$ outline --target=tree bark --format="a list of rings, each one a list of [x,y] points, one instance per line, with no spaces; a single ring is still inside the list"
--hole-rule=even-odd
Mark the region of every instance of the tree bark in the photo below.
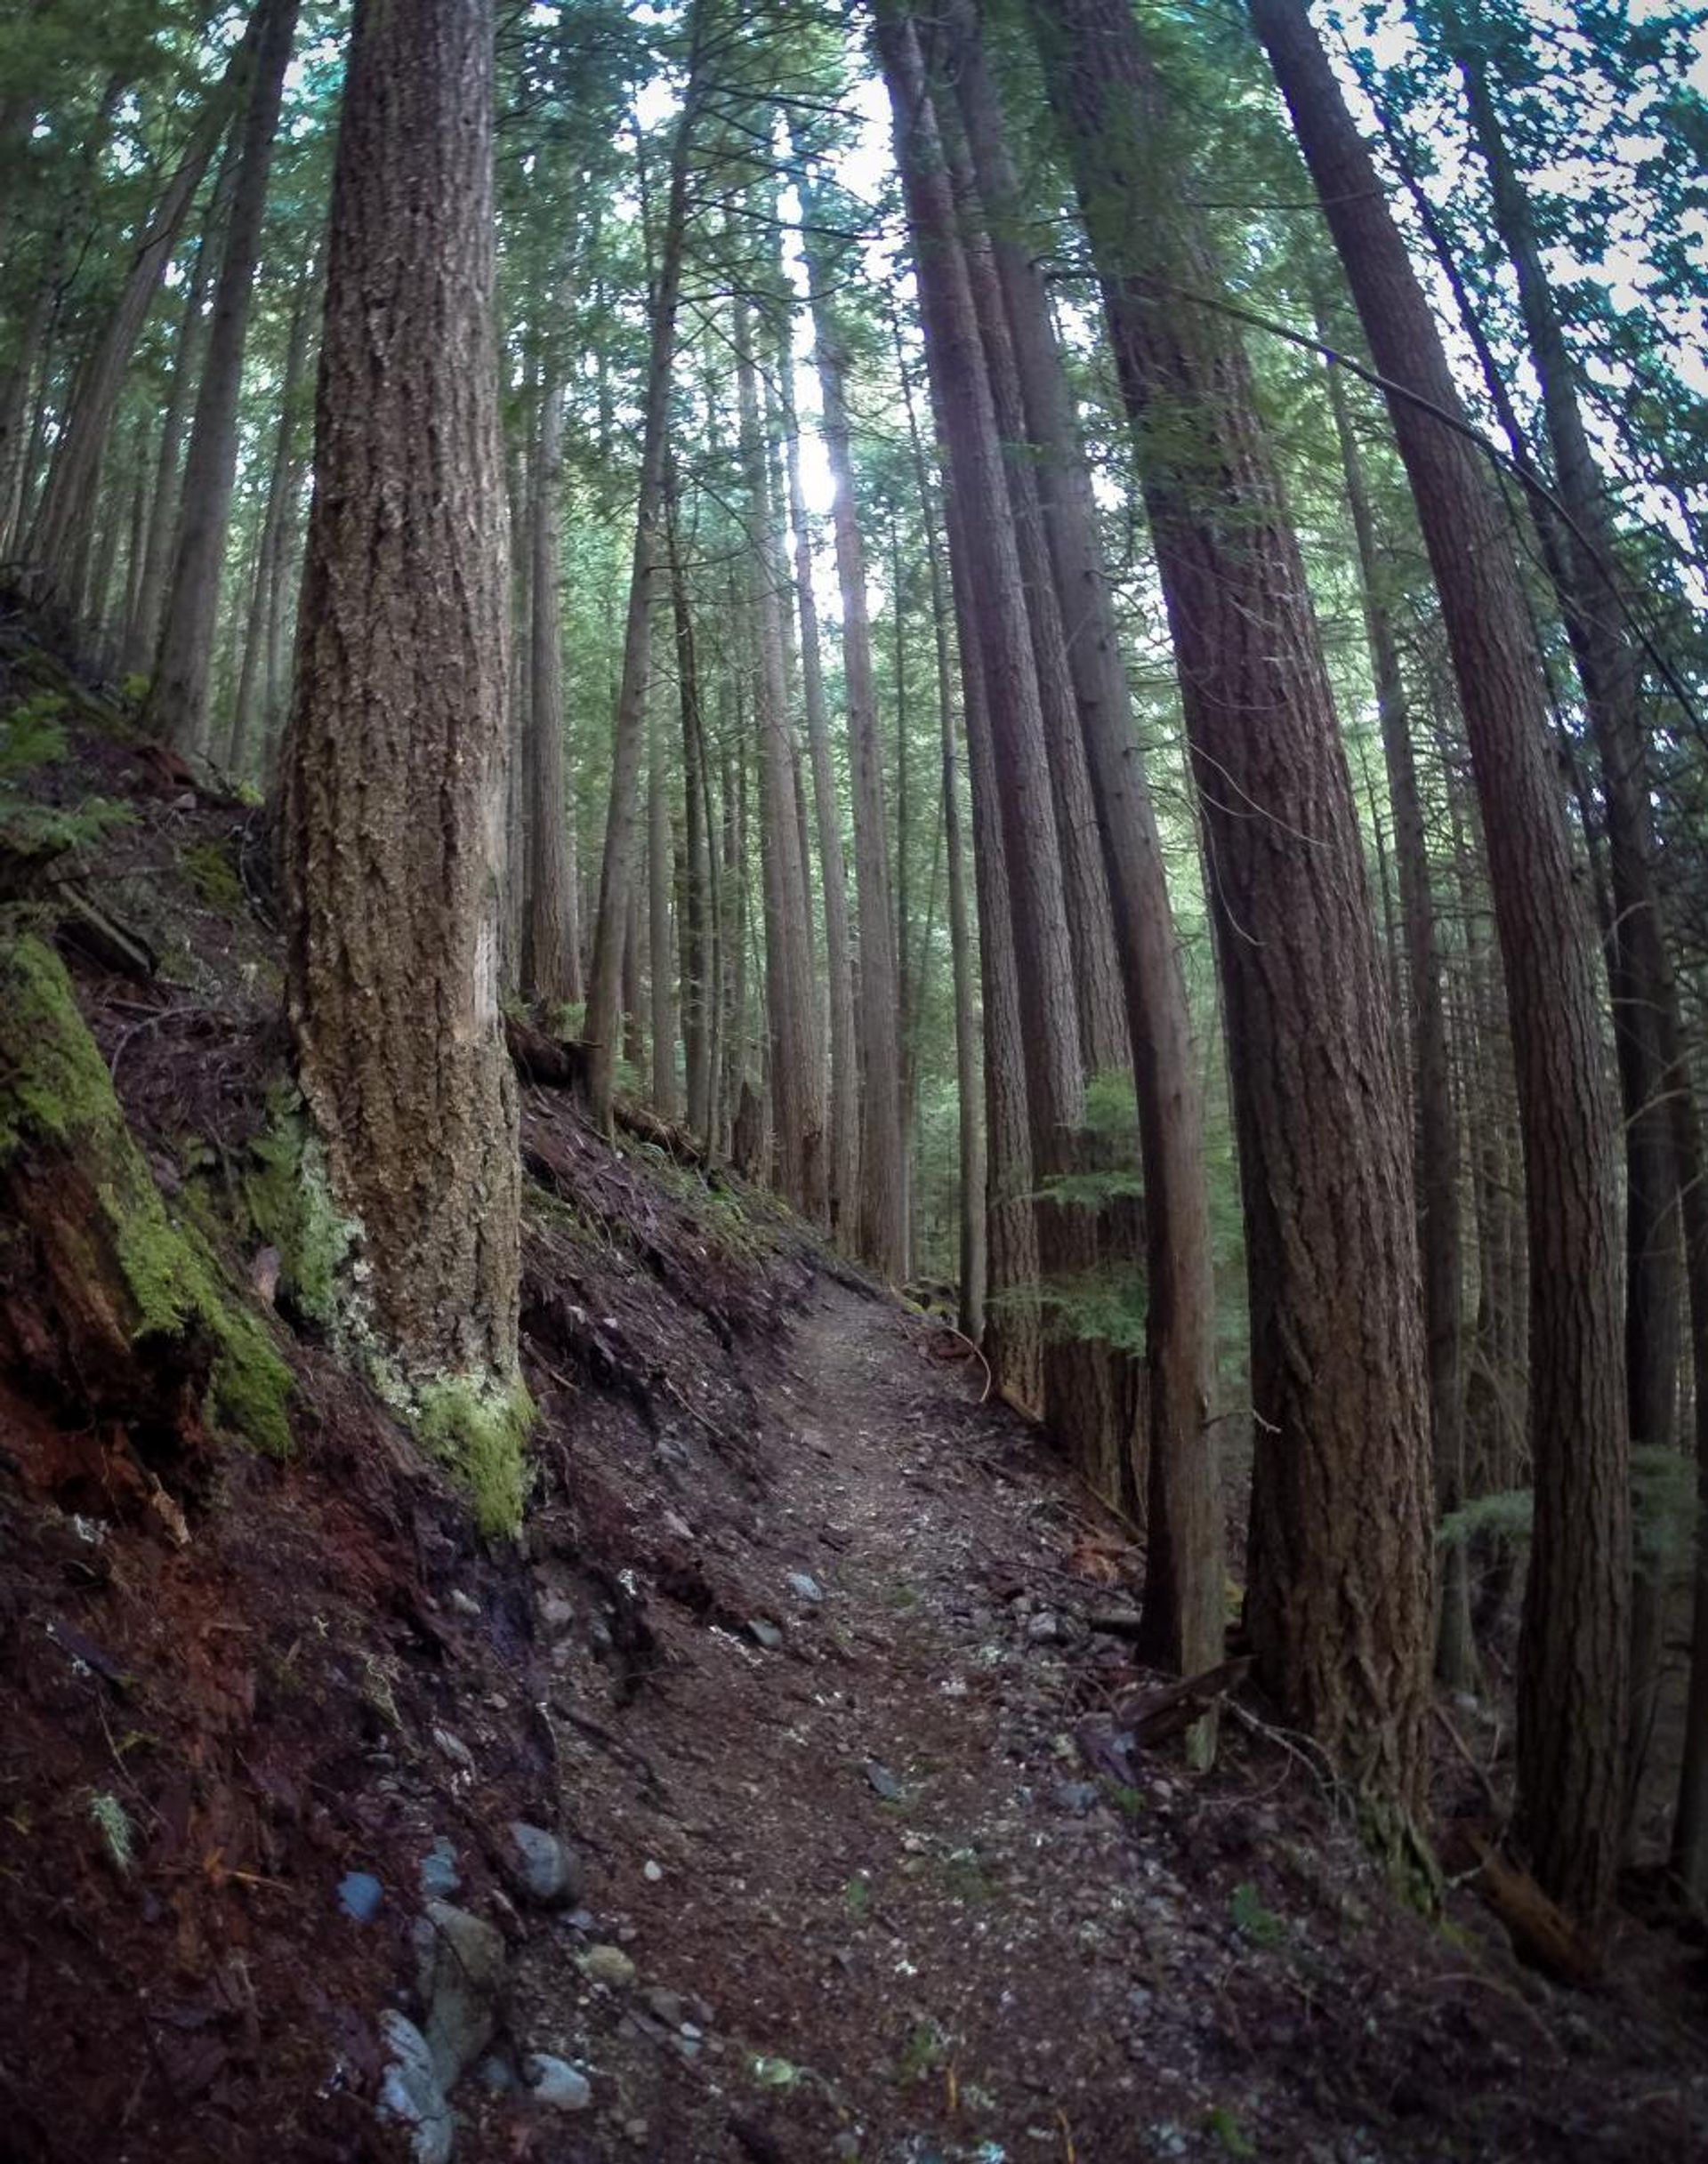
[[[847,398],[848,353],[831,294],[831,268],[821,242],[809,231],[802,237],[811,283],[816,363],[820,386],[826,448],[833,481],[833,534],[842,606],[845,696],[853,792],[853,818],[858,915],[859,1054],[862,1076],[858,1251],[883,1276],[898,1283],[907,1268],[898,1005],[899,983],[882,753],[878,739],[865,558],[852,462]],[[802,197],[804,223],[824,223],[818,196],[809,190]]]
[[[706,12],[705,0],[691,0],[688,76],[673,142],[665,219],[651,307],[634,546],[624,647],[623,672],[615,719],[611,777],[587,997],[586,1033],[590,1046],[589,1108],[595,1123],[608,1133],[619,1039],[624,950],[629,920],[650,667],[651,621],[658,551],[657,530],[662,502],[678,306],[689,200],[689,159],[704,85],[701,77]]]
[[[1155,163],[1172,125],[1160,80],[1125,0],[1036,0],[1033,12],[1049,96],[1064,133],[1099,271],[1173,638],[1187,732],[1204,824],[1212,905],[1225,1000],[1246,1230],[1255,1438],[1247,1611],[1260,1678],[1291,1721],[1315,1735],[1372,1803],[1385,1838],[1398,1842],[1422,1801],[1430,1620],[1427,1401],[1406,1126],[1352,794],[1308,586],[1243,345],[1225,317],[1182,307],[1177,289],[1217,293],[1219,275],[1201,216],[1180,201],[1180,168]]]
[[[1051,573],[1064,630],[1077,722],[1089,769],[1124,994],[1124,1014],[1138,1106],[1144,1191],[1147,1278],[1148,1535],[1144,1645],[1148,1657],[1190,1675],[1212,1667],[1223,1651],[1223,1568],[1217,1463],[1208,1425],[1214,1309],[1197,1060],[1154,808],[1138,742],[1091,487],[1041,274],[1021,238],[1021,197],[971,9],[956,1],[948,17],[957,42],[956,86],[981,192],[1012,343]]]
[[[769,1088],[778,1188],[804,1215],[821,1219],[826,1215],[828,1168],[820,1052],[813,1013],[810,892],[802,847],[802,819],[785,669],[781,596],[784,580],[761,425],[750,312],[745,301],[737,300],[735,339],[750,551],[751,602],[756,642],[755,714],[761,777],[766,997],[769,1041]]]
[[[516,1386],[520,1206],[516,1095],[499,1019],[497,964],[507,625],[506,535],[493,322],[492,17],[482,0],[358,0],[334,176],[317,420],[316,474],[281,816],[287,897],[289,1006],[302,1088],[325,1142],[338,1203],[360,1220],[375,1327],[409,1383],[447,1375],[510,1391]]]
[[[1346,484],[1391,808],[1410,1005],[1415,1179],[1424,1306],[1438,1518],[1456,1510],[1465,1500],[1464,1428],[1463,1272],[1460,1155],[1436,910],[1421,790],[1397,640],[1384,591],[1384,564],[1341,373],[1331,364],[1327,386]],[[1436,1673],[1450,1690],[1474,1689],[1477,1678],[1465,1544],[1455,1541],[1443,1549],[1438,1589]]]
[[[1530,1425],[1535,1492],[1535,1531],[1521,1644],[1518,1734],[1519,1828],[1543,1889],[1592,1930],[1611,1898],[1623,1842],[1630,1555],[1627,1433],[1614,1144],[1617,1120],[1601,1057],[1593,931],[1550,756],[1545,694],[1503,505],[1477,448],[1450,423],[1464,414],[1432,314],[1302,0],[1251,0],[1251,12],[1288,105],[1379,370],[1398,388],[1388,398],[1437,584],[1470,744],[1511,1007],[1524,1141],[1530,1258]]]
[[[246,334],[267,203],[268,180],[300,0],[262,0],[255,65],[243,120],[241,153],[214,294],[207,350],[186,458],[182,497],[155,667],[144,715],[156,732],[183,752],[205,757],[211,747],[209,705],[210,668],[238,454],[238,422]]]
[[[561,638],[559,591],[563,386],[548,365],[542,382],[528,508],[528,611],[529,653],[527,752],[529,802],[523,933],[523,985],[526,995],[550,1007],[582,1000],[578,881],[572,813],[566,794]]]

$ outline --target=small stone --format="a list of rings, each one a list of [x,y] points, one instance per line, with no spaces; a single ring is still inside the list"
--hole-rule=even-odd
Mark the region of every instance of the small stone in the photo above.
[[[544,1907],[571,1906],[580,1898],[583,1874],[579,1856],[553,1834],[525,1822],[512,1822],[508,1831],[518,1856],[521,1882],[530,1898]]]
[[[580,1958],[581,1969],[590,1981],[605,1983],[619,1988],[628,1988],[635,1983],[637,1973],[634,1962],[621,1948],[608,1943],[593,1944]]]
[[[681,1515],[673,1510],[667,1510],[663,1514],[662,1523],[665,1530],[675,1539],[685,1543],[692,1542],[695,1537],[691,1527]]]
[[[422,1861],[419,1869],[420,1887],[423,1897],[431,1900],[447,1900],[460,1890],[462,1882],[454,1844],[448,1836],[436,1837]]]
[[[866,1761],[864,1768],[865,1777],[872,1789],[883,1800],[891,1802],[899,1801],[904,1792],[902,1784],[893,1774],[877,1761]]]
[[[631,2118],[624,2122],[623,2131],[629,2139],[636,2143],[644,2142],[648,2133],[648,2121],[643,2118]]]
[[[539,1603],[539,1613],[542,1622],[549,1629],[554,1632],[562,1632],[569,1629],[575,1621],[576,1612],[573,1604],[558,1595],[547,1595]]]
[[[1053,1644],[1059,1642],[1063,1635],[1059,1618],[1051,1612],[1043,1611],[1028,1619],[1026,1634],[1028,1642],[1034,1644]]]
[[[411,2149],[416,2164],[448,2164],[453,2147],[454,2129],[449,2109],[430,2047],[417,2026],[396,2010],[388,2010],[380,2015],[381,2032],[391,2055],[383,2074],[378,2108],[379,2117],[412,2128]]]
[[[454,1588],[449,1594],[449,1604],[455,1612],[466,1617],[478,1618],[482,1613],[479,1603],[460,1588]]]
[[[799,1598],[811,1605],[821,1604],[825,1597],[823,1588],[810,1573],[803,1571],[788,1573],[786,1582],[790,1589]]]
[[[777,1626],[763,1617],[755,1617],[748,1621],[746,1628],[751,1637],[763,1648],[774,1651],[780,1650],[784,1644],[784,1634]]]
[[[500,2054],[495,2054],[482,2062],[478,2071],[479,2079],[488,2091],[494,2094],[505,2094],[518,2087],[516,2072],[507,2060]]]
[[[465,1742],[452,1732],[435,1726],[431,1731],[432,1741],[443,1755],[462,1770],[473,1772],[475,1765],[473,1755]]]
[[[1068,1781],[1057,1783],[1051,1791],[1051,1802],[1057,1809],[1073,1815],[1084,1815],[1095,1807],[1100,1799],[1100,1791],[1094,1783],[1087,1782]]]
[[[583,1934],[590,1934],[596,1926],[596,1919],[592,1911],[584,1907],[578,1907],[568,1913],[563,1920],[569,1928]]]
[[[656,2018],[672,2029],[680,2029],[684,2025],[686,2015],[686,2004],[681,1994],[662,1987],[652,1987],[645,1994],[645,2004]]]
[[[378,1912],[383,1898],[381,1882],[372,1874],[362,1870],[348,1873],[338,1884],[337,1896],[340,1906],[345,1914],[359,1923],[370,1923]]]
[[[642,1877],[648,1883],[656,1884],[662,1882],[665,1875],[663,1868],[656,1860],[648,1859],[642,1868]]]
[[[584,2074],[566,2061],[551,2054],[529,2054],[523,2063],[523,2075],[534,2101],[552,2109],[571,2112],[584,2110],[592,2104],[592,2088]]]

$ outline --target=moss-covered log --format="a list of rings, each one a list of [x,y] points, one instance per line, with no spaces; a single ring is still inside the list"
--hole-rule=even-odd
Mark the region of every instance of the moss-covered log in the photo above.
[[[279,1455],[290,1450],[290,1374],[262,1317],[246,1304],[200,1234],[174,1221],[126,1124],[106,1065],[82,1017],[63,964],[37,937],[0,937],[0,1376],[27,1388],[32,1402],[53,1405],[62,1424],[157,1446],[223,1436]]]

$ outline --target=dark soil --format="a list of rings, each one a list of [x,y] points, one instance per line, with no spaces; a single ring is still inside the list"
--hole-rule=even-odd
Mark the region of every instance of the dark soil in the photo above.
[[[93,1429],[22,1364],[0,1372],[0,2164],[328,2164],[407,2156],[405,2136],[376,2120],[381,2013],[411,1999],[421,1859],[437,1839],[455,1849],[462,1904],[499,1925],[511,1952],[495,2080],[537,2050],[585,2068],[591,2108],[555,2115],[471,2073],[455,2093],[457,2163],[1134,2164],[1148,2159],[1688,2160],[1708,2153],[1708,1956],[1678,1919],[1624,1922],[1597,1988],[1569,1991],[1520,1967],[1469,1881],[1434,1923],[1401,1905],[1372,1871],[1332,1782],[1253,1700],[1227,1705],[1216,1771],[1188,1774],[1174,1742],[1137,1742],[1134,1713],[1165,1681],[1134,1668],[1126,1635],[1143,1561],[934,1325],[861,1283],[755,1193],[646,1142],[614,1150],[584,1127],[566,1090],[526,1087],[524,1366],[541,1408],[536,1494],[524,1544],[485,1547],[455,1492],[300,1316],[270,1324],[298,1380],[288,1464],[117,1419]],[[282,1068],[274,946],[255,813],[189,791],[145,748],[115,744],[91,714],[46,791],[73,805],[93,789],[130,800],[137,817],[70,869],[156,956],[141,982],[65,937],[79,996],[163,1190],[213,1227],[235,1291],[267,1276],[229,1203]],[[504,1832],[518,1815],[565,1833],[586,1863],[585,1907],[563,1915],[528,1905]],[[1443,1809],[1506,1782],[1498,1725],[1455,1709],[1438,1767]],[[28,1282],[28,1236],[0,1227],[0,1295]],[[380,1880],[378,1914],[356,1922],[337,1898],[348,1871]],[[631,1981],[592,1982],[584,1966],[595,1945],[627,1954]],[[0,694],[42,657],[0,636]]]

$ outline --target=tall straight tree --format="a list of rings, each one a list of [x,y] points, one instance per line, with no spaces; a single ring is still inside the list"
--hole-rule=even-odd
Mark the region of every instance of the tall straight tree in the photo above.
[[[520,1216],[517,1105],[498,1008],[500,824],[506,731],[507,548],[493,318],[493,21],[486,0],[357,0],[333,192],[310,524],[281,809],[287,896],[289,1008],[302,1089],[325,1144],[333,1193],[361,1226],[374,1328],[447,1446],[468,1459],[489,1524],[513,1521],[520,1508],[520,1466],[492,1436],[507,1415],[512,1436],[527,1403],[517,1369]]]
[[[241,151],[214,292],[209,337],[186,458],[178,526],[146,716],[157,731],[185,751],[205,755],[209,750],[209,687],[225,546],[237,466],[238,409],[245,350],[277,130],[300,0],[261,0],[255,64],[241,125]]]
[[[1630,1552],[1627,1432],[1615,1145],[1618,1116],[1603,1061],[1595,936],[1551,750],[1546,696],[1503,503],[1469,429],[1438,327],[1380,181],[1301,0],[1251,0],[1251,13],[1285,98],[1388,397],[1441,603],[1473,760],[1509,1000],[1523,1134],[1530,1263],[1530,1421],[1536,1519],[1521,1642],[1518,1738],[1519,1830],[1543,1886],[1591,1927],[1602,1919],[1623,1847]]]
[[[1625,1360],[1632,1445],[1672,1447],[1678,1421],[1680,1291],[1687,1252],[1681,1243],[1677,1112],[1694,1124],[1693,1084],[1683,1053],[1678,991],[1668,954],[1656,873],[1656,846],[1640,652],[1621,600],[1609,497],[1582,412],[1575,370],[1528,198],[1510,150],[1476,12],[1451,32],[1464,78],[1473,133],[1488,171],[1496,230],[1512,264],[1532,362],[1541,387],[1543,422],[1565,530],[1553,533],[1548,554],[1576,666],[1599,767],[1611,920],[1608,958],[1623,1115],[1626,1215]],[[1634,1790],[1653,1730],[1660,1678],[1664,1572],[1640,1557],[1634,1582],[1629,1764]],[[1698,1271],[1708,1266],[1698,1246],[1688,1251]],[[1696,1392],[1708,1391],[1708,1372],[1697,1370]],[[1708,1302],[1708,1286],[1692,1294],[1698,1307]]]
[[[1050,1181],[1075,1170],[1075,1139],[1084,1122],[1084,1075],[1076,979],[1047,738],[1026,587],[976,302],[915,23],[901,0],[877,0],[877,47],[888,87],[920,293],[928,367],[956,501],[956,531],[967,569],[968,627],[980,651],[984,712],[996,776],[1018,992],[1039,1256],[1048,1276],[1060,1282],[1082,1276],[1095,1261],[1095,1231],[1085,1211],[1050,1196]],[[1099,1349],[1057,1333],[1043,1346],[1044,1419],[1071,1460],[1094,1475],[1103,1470],[1111,1418],[1108,1368]]]
[[[849,350],[834,296],[835,269],[823,236],[835,222],[825,197],[810,189],[803,190],[804,249],[811,285],[815,360],[820,388],[826,453],[833,480],[832,527],[841,600],[844,692],[850,759],[858,921],[859,1054],[862,1071],[858,1250],[882,1274],[898,1281],[906,1269],[907,1239],[902,1134],[898,961],[882,764],[878,738],[865,552],[855,483],[848,403]]]
[[[1422,794],[1398,638],[1385,585],[1383,555],[1342,373],[1331,365],[1327,388],[1346,483],[1393,823],[1409,1001],[1414,1121],[1414,1159],[1424,1295],[1438,1516],[1454,1511],[1464,1500],[1463,1253],[1458,1110],[1454,1103],[1441,953]],[[1470,1688],[1476,1677],[1465,1544],[1454,1541],[1443,1549],[1437,1647],[1437,1673],[1450,1689]]]
[[[673,132],[663,226],[649,298],[649,335],[632,557],[619,690],[615,715],[612,768],[587,994],[586,1033],[589,1042],[588,1100],[596,1123],[609,1128],[620,1042],[624,954],[629,928],[651,664],[652,611],[658,565],[672,376],[689,197],[689,171],[695,133],[705,92],[705,69],[711,0],[689,0],[687,80]]]
[[[528,699],[526,730],[528,817],[527,824],[522,983],[528,995],[552,1006],[582,999],[577,870],[572,811],[566,799],[559,538],[562,470],[563,385],[548,360],[542,385],[530,479],[528,517]]]
[[[1006,314],[1084,753],[1090,769],[1122,978],[1138,1106],[1146,1209],[1148,1485],[1145,1617],[1147,1651],[1159,1661],[1193,1673],[1220,1658],[1222,1637],[1222,1565],[1218,1482],[1208,1421],[1214,1306],[1196,1055],[1154,808],[1138,743],[1092,489],[1040,269],[1023,240],[1022,197],[971,5],[953,0],[947,17],[954,44],[954,77],[983,200]]]
[[[1353,800],[1309,591],[1245,352],[1225,316],[1181,304],[1180,289],[1214,297],[1220,277],[1203,219],[1181,197],[1172,114],[1128,0],[1035,0],[1032,12],[1050,99],[1067,144],[1098,270],[1172,634],[1187,733],[1202,808],[1229,1037],[1246,1235],[1255,1434],[1247,1611],[1260,1675],[1290,1719],[1315,1734],[1361,1789],[1397,1844],[1421,1804],[1430,1629],[1427,1399],[1406,1126]]]

